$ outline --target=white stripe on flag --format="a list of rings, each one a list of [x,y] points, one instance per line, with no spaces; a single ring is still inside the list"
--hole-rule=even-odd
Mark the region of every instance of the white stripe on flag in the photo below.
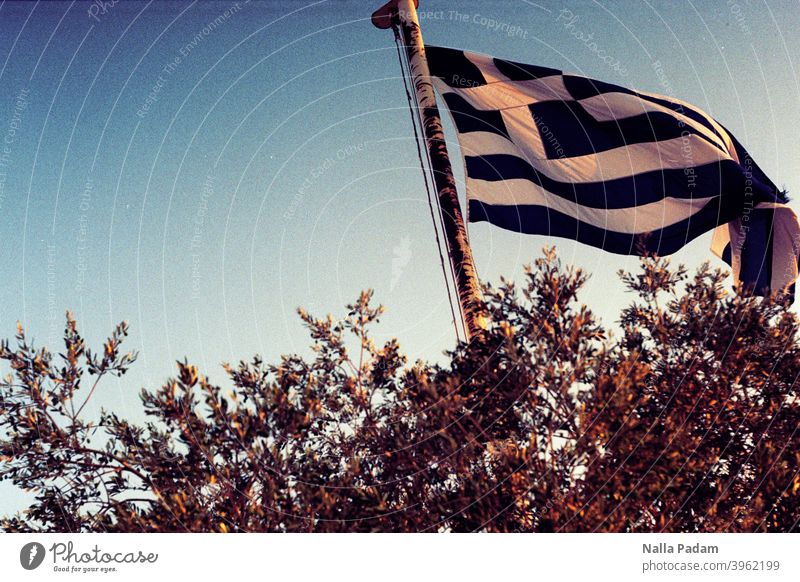
[[[474,107],[479,110],[488,111],[501,110],[518,107],[525,107],[535,103],[549,101],[576,101],[566,89],[562,76],[550,76],[534,80],[495,82],[487,85],[456,87],[450,86],[437,77],[432,78],[435,87],[441,94],[452,93],[458,94],[465,99]]]
[[[600,182],[658,170],[687,168],[689,158],[693,167],[730,158],[697,135],[691,135],[658,142],[636,144],[592,154],[567,158],[546,159],[543,154],[543,146],[539,135],[533,136],[535,129],[530,124],[523,136],[524,127],[519,128],[518,139],[515,144],[500,135],[488,132],[474,132],[457,135],[463,156],[486,156],[498,154],[513,155],[527,160],[536,170],[553,179],[564,182]]]
[[[690,217],[715,197],[688,199],[680,199],[668,198],[647,204],[633,207],[613,209],[586,207],[548,192],[530,181],[519,179],[509,179],[504,181],[492,182],[467,178],[466,183],[468,200],[478,200],[487,204],[504,206],[537,205],[551,208],[566,215],[591,225],[611,231],[628,234],[643,234],[659,230]]]
[[[800,226],[797,216],[791,208],[784,204],[761,203],[756,208],[774,208],[773,227],[772,256],[766,259],[772,261],[772,267],[771,290],[782,290],[795,282],[798,276],[798,256],[800,256]]]
[[[701,116],[709,122],[723,138],[725,147],[733,159],[740,163],[739,159],[732,141],[727,131],[712,117],[702,110],[685,101],[669,96],[660,95],[658,94],[638,91],[643,95],[664,100],[679,105],[685,109],[693,112]]]
[[[710,139],[725,151],[732,152],[735,160],[735,150],[729,138],[725,141],[707,127],[685,115],[674,111],[661,105],[644,100],[634,95],[617,92],[611,92],[598,95],[578,101],[584,109],[598,121],[618,121],[648,112],[659,112],[666,113]],[[721,127],[717,130],[727,139],[727,133]]]
[[[772,257],[766,257],[765,261],[771,261],[772,276],[769,287],[774,291],[783,291],[798,279],[798,257],[800,257],[800,223],[795,212],[788,205],[775,203],[760,203],[754,208],[759,209],[773,208],[774,212],[773,223]],[[748,229],[740,218],[715,228],[712,240],[711,251],[721,259],[726,246],[730,244],[733,277],[737,284],[740,282],[741,262],[741,254]]]

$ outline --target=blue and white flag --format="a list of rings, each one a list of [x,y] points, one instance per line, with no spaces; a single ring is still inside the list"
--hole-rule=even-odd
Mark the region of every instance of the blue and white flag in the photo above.
[[[637,91],[549,68],[523,64],[447,48],[428,46],[426,51],[433,82],[453,118],[465,164],[469,221],[485,221],[515,232],[565,237],[618,254],[671,254],[701,234],[716,228],[711,249],[732,266],[737,285],[752,286],[758,293],[791,292],[798,275],[800,225],[785,196],[760,169],[746,151],[724,127],[697,107],[673,98]]]

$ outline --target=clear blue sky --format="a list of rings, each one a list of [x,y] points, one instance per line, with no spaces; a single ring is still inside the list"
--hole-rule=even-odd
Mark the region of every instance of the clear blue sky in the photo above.
[[[368,16],[381,2],[145,2],[124,0],[104,10],[87,2],[0,3],[0,244],[0,336],[10,338],[19,319],[39,343],[55,343],[62,329],[64,310],[72,309],[90,342],[101,340],[120,319],[131,321],[130,346],[141,351],[141,358],[125,381],[107,383],[86,412],[95,415],[102,405],[139,420],[138,388],[155,387],[174,371],[174,360],[187,356],[214,379],[224,380],[218,364],[261,353],[269,360],[308,345],[294,311],[300,304],[315,312],[340,314],[361,289],[372,287],[387,310],[379,337],[396,335],[411,357],[436,358],[454,338],[391,33],[372,28]],[[691,101],[715,116],[738,137],[777,184],[800,189],[800,82],[798,78],[800,5],[797,1],[675,2],[422,2],[422,28],[425,41],[552,67]],[[470,227],[480,277],[495,282],[501,273],[516,279],[545,243],[556,242],[565,262],[581,266],[593,274],[583,298],[611,324],[626,298],[614,272],[637,262],[567,241],[517,235],[483,224]],[[705,236],[675,256],[692,267],[711,257]],[[4,485],[0,511],[15,507],[21,497]],[[457,144],[450,145],[460,181]]]

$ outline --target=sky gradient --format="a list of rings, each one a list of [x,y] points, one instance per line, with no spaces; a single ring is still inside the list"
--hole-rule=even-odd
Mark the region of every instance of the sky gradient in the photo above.
[[[0,232],[0,337],[12,337],[18,319],[40,344],[57,345],[67,309],[72,310],[91,346],[103,339],[120,319],[131,321],[130,347],[142,355],[125,380],[107,382],[86,411],[96,415],[101,405],[140,420],[138,389],[156,386],[174,372],[174,361],[187,357],[215,380],[224,381],[219,364],[261,354],[269,361],[284,353],[303,351],[308,343],[294,311],[300,305],[317,314],[341,314],[362,289],[371,288],[388,310],[376,338],[397,337],[411,358],[435,358],[453,344],[454,336],[392,35],[372,27],[368,17],[380,2],[124,2],[0,2]],[[797,1],[677,2],[421,2],[421,26],[427,42],[565,70],[635,88],[678,97],[705,109],[734,133],[778,186],[800,186],[797,129],[800,125],[800,5]],[[627,298],[615,273],[638,262],[568,241],[513,234],[483,223],[469,227],[478,273],[484,281],[497,281],[501,274],[517,279],[546,243],[555,243],[564,262],[586,268],[592,275],[583,298],[610,325]],[[705,260],[724,266],[709,253],[709,235],[689,243],[675,258],[693,267]],[[20,497],[4,485],[0,510],[14,508]],[[456,141],[448,139],[458,182],[463,185]]]

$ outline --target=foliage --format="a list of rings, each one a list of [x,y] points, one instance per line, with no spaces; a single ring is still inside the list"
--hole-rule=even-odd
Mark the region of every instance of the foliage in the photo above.
[[[644,258],[639,273],[621,275],[635,299],[621,314],[619,337],[613,339],[576,295],[587,278],[580,270],[563,269],[552,250],[546,250],[519,287],[508,280],[484,291],[490,326],[481,339],[449,351],[447,364],[407,363],[395,340],[377,346],[368,335],[383,309],[371,307],[371,293],[363,293],[340,321],[299,312],[313,342],[314,357],[286,356],[273,365],[256,358],[225,367],[232,389],[226,393],[187,362],[178,362],[178,375],[155,392],[141,392],[148,423],[138,427],[109,411],[94,419],[82,418],[84,383],[93,379],[89,397],[104,376],[124,373],[136,356],[118,351],[128,328],[119,325],[99,357],[91,354],[68,316],[63,355],[33,348],[20,328],[14,348],[4,341],[0,355],[13,372],[0,388],[0,477],[36,494],[29,509],[1,522],[10,531],[794,531],[800,518],[800,407],[796,382],[800,369],[797,317],[777,300],[725,294],[722,273],[704,267],[691,278],[662,259]]]

